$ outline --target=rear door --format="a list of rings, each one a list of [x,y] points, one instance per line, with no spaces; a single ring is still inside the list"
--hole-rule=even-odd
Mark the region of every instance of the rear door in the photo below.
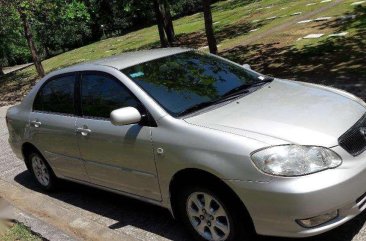
[[[81,160],[76,138],[75,126],[77,118],[75,108],[75,92],[76,74],[72,73],[55,77],[49,80],[42,86],[35,99],[33,110],[30,115],[30,132],[32,143],[42,152],[46,159],[54,170],[56,174],[66,177],[81,180],[86,180],[86,174],[83,161]]]
[[[110,75],[98,72],[91,72],[82,74],[80,89],[81,109],[82,116],[77,121],[77,127],[80,132],[78,139],[81,155],[85,162],[86,169],[90,180],[95,184],[117,190],[157,200],[161,199],[153,151],[151,135],[151,126],[143,124],[134,124],[123,126],[114,126],[110,121],[110,114],[113,110],[125,107],[136,107],[142,114],[145,110],[140,102],[121,82]]]

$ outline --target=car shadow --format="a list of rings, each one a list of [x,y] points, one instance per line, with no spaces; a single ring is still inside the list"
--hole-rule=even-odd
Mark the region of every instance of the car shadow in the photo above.
[[[16,176],[14,180],[21,185],[31,190],[45,194],[52,198],[59,200],[79,208],[111,220],[109,228],[115,230],[122,229],[127,226],[131,226],[165,238],[176,241],[184,241],[192,239],[177,221],[173,219],[168,210],[160,207],[130,198],[94,188],[66,181],[61,181],[59,189],[55,192],[51,193],[44,193],[35,181],[29,172],[25,171]],[[351,241],[356,234],[361,230],[366,221],[366,213],[363,213],[349,222],[325,234],[311,238],[301,239],[305,241],[322,241],[326,240],[339,241]],[[254,238],[258,241],[294,241],[298,239],[279,238],[271,237],[258,236]]]
[[[117,230],[122,229],[127,226],[131,226],[160,236],[171,240],[182,241],[191,239],[177,222],[173,219],[168,210],[154,205],[120,195],[79,184],[61,180],[57,191],[49,193],[44,192],[38,185],[27,170],[15,176],[14,180],[24,187],[33,191],[42,193],[50,197],[103,217],[110,220],[105,221],[110,229]]]

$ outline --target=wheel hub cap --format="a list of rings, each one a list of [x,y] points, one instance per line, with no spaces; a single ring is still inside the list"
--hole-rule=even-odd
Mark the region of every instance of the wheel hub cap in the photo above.
[[[191,194],[188,198],[186,208],[187,213],[191,223],[194,228],[201,236],[207,240],[212,241],[222,241],[226,240],[229,236],[230,232],[230,225],[228,216],[221,203],[217,201],[214,197],[206,193],[200,192],[196,192]]]
[[[44,162],[40,157],[36,156],[34,156],[31,161],[32,163],[32,168],[35,176],[41,185],[46,186],[48,186],[50,181],[50,176],[47,167]]]

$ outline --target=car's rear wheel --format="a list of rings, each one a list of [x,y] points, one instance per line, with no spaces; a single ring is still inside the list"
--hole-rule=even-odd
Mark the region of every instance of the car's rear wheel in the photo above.
[[[37,182],[44,190],[49,191],[53,190],[55,188],[56,180],[57,179],[52,170],[48,164],[45,160],[40,154],[36,152],[32,152],[28,157],[30,170],[33,176]]]
[[[182,192],[178,200],[177,210],[179,217],[191,233],[196,240],[205,241],[247,241],[252,239],[253,230],[251,224],[246,220],[247,216],[242,211],[242,207],[223,191],[219,190],[213,191],[212,188],[202,187],[185,187]]]

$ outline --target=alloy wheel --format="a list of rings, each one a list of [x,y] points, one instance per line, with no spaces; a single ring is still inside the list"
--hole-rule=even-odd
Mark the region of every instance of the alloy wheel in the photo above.
[[[47,167],[44,161],[38,156],[33,156],[31,160],[33,172],[36,178],[40,184],[46,187],[50,184],[50,175]]]
[[[230,233],[230,225],[229,218],[226,211],[223,206],[219,201],[209,194],[202,192],[194,192],[188,197],[186,207],[187,214],[192,225],[197,232],[205,239],[211,241],[224,241],[229,237]]]

